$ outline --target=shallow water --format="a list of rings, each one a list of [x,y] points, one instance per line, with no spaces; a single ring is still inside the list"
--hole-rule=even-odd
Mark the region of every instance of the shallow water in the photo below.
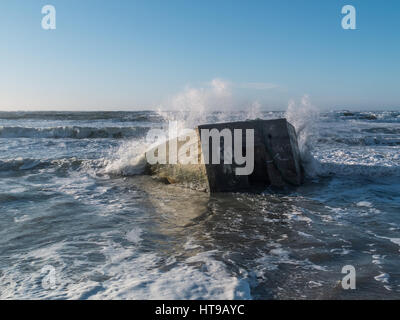
[[[267,189],[257,194],[229,193],[209,196],[205,194],[155,182],[149,177],[141,175],[136,161],[146,148],[144,138],[148,129],[165,127],[165,117],[153,112],[37,113],[0,113],[0,299],[22,298],[119,299],[321,299],[400,298],[400,112],[382,112],[330,112],[321,114],[312,124],[312,130],[298,132],[309,177],[302,187],[279,191]],[[343,290],[340,282],[344,275],[341,271],[344,265],[353,265],[356,270],[356,290]],[[282,117],[283,112],[265,112],[258,116],[266,119]],[[247,119],[244,113],[230,113],[229,120]],[[54,280],[51,289],[46,285],[50,269]],[[210,114],[209,122],[221,120],[221,114]]]

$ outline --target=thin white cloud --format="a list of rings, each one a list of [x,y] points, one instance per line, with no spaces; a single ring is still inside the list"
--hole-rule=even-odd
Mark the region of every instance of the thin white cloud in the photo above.
[[[247,83],[242,83],[235,85],[239,88],[247,89],[260,90],[269,90],[278,88],[278,85],[273,83],[265,82],[245,82]]]

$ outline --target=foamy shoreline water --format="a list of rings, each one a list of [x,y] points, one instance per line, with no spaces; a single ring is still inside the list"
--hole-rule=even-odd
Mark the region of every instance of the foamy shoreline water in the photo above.
[[[131,299],[201,299],[368,298],[400,298],[398,246],[400,190],[400,111],[308,113],[294,106],[285,113],[261,111],[217,113],[206,113],[197,118],[178,112],[57,113],[15,112],[0,114],[0,298]],[[163,128],[171,118],[189,127],[200,121],[211,122],[257,118],[271,119],[287,115],[298,129],[303,156],[307,163],[308,180],[303,187],[276,194],[267,189],[261,194],[227,194],[211,196],[160,184],[140,175],[140,157],[146,149],[144,138],[148,128]],[[337,287],[337,281],[341,279],[341,268],[348,263],[354,265],[361,276],[357,292],[346,292]],[[44,289],[42,281],[46,275],[42,268],[50,265],[55,269],[56,283],[55,289]],[[303,100],[301,108],[309,102]]]

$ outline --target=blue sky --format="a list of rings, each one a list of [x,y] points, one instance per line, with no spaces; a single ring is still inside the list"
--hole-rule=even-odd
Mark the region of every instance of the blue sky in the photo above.
[[[317,1],[277,0],[265,1],[218,0],[208,1],[174,0],[144,1],[124,0],[3,0],[0,4],[0,110],[52,109],[57,110],[125,110],[148,109],[163,103],[189,86],[194,88],[205,87],[215,78],[227,82],[239,100],[257,101],[266,109],[286,109],[289,99],[297,99],[308,93],[312,102],[322,109],[400,109],[400,0],[365,0],[359,1],[321,0]],[[47,4],[54,5],[57,11],[57,30],[46,30],[41,29],[41,7]],[[341,25],[341,8],[348,3],[357,9],[357,30],[342,30]]]

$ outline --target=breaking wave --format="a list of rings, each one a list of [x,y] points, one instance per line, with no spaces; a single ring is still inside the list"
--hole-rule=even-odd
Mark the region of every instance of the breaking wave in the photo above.
[[[62,138],[79,139],[90,139],[105,138],[118,139],[140,137],[145,135],[150,128],[146,127],[104,127],[100,128],[92,127],[84,127],[74,126],[45,128],[21,127],[16,126],[14,127],[4,127],[0,127],[0,138],[37,138],[58,139]]]
[[[119,175],[128,176],[135,175],[143,173],[147,162],[145,156],[145,154],[150,144],[145,142],[145,138],[140,140],[131,140],[124,143],[114,152],[105,167],[103,171],[105,174],[114,175]]]
[[[0,111],[0,119],[7,120],[50,120],[73,121],[93,121],[116,120],[119,122],[159,122],[163,120],[158,113],[150,111],[144,111],[120,112],[116,111],[94,112],[43,112],[2,112]]]
[[[372,146],[376,145],[387,146],[396,146],[400,145],[400,137],[376,136],[365,136],[363,137],[327,137],[319,138],[318,141],[320,143],[335,143],[344,144],[350,146]]]
[[[87,169],[92,168],[99,169],[103,167],[108,164],[108,160],[104,159],[79,159],[75,157],[70,158],[54,159],[44,159],[24,158],[20,157],[15,159],[0,159],[0,172],[9,171],[27,171],[35,169],[51,168],[60,169],[76,169],[74,170],[83,169]]]

